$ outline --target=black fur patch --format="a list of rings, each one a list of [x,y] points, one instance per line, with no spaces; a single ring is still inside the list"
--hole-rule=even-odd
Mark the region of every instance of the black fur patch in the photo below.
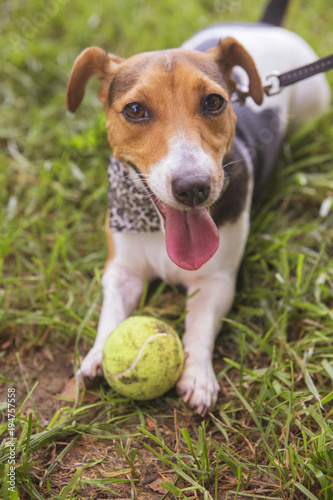
[[[261,112],[258,106],[258,112],[253,111],[245,105],[243,106],[238,103],[234,103],[234,110],[237,116],[236,132],[236,136],[243,142],[249,153],[252,161],[254,172],[254,195],[256,195],[262,187],[270,174],[274,166],[279,153],[283,137],[281,130],[281,122],[277,108],[266,109]]]
[[[282,135],[280,131],[280,120],[276,109],[269,109],[256,113],[247,107],[236,104],[234,108],[237,116],[236,136],[249,154],[254,176],[254,189],[253,196],[257,195],[273,169],[279,152],[282,140]],[[237,147],[237,142],[233,141],[231,150],[224,160],[225,181],[226,186],[212,213],[215,224],[220,225],[226,222],[232,222],[236,220],[244,209],[248,190],[249,172],[241,148]]]
[[[223,190],[219,199],[216,203],[212,212],[212,216],[215,223],[219,226],[226,222],[234,222],[239,216],[244,209],[248,188],[249,175],[246,163],[240,151],[236,146],[234,142],[230,152],[224,159],[225,186],[227,187]]]

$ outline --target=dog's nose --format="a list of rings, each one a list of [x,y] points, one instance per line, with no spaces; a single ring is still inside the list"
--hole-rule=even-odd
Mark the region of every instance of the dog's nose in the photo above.
[[[172,182],[172,192],[175,199],[179,202],[187,206],[191,207],[195,207],[201,204],[206,201],[210,193],[210,176],[200,177],[201,178],[196,177],[191,179],[189,178],[175,178]]]

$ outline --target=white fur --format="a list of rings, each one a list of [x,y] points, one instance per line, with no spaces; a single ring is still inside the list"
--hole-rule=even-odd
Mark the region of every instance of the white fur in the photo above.
[[[140,270],[131,272],[127,267],[123,265],[122,258],[116,257],[108,266],[102,278],[103,294],[103,301],[98,328],[97,334],[94,345],[82,362],[81,367],[77,374],[77,378],[80,380],[82,376],[91,377],[102,374],[102,353],[105,341],[110,333],[123,321],[130,316],[136,307],[143,291],[144,276]]]
[[[228,312],[233,302],[237,272],[242,258],[249,230],[249,217],[252,193],[252,171],[250,175],[245,209],[234,223],[225,223],[220,229],[220,247],[212,258],[197,271],[187,271],[179,268],[168,258],[165,245],[165,237],[163,233],[132,234],[114,233],[115,258],[108,266],[103,278],[104,298],[96,340],[92,349],[83,361],[78,375],[93,376],[100,372],[104,342],[111,331],[134,310],[142,293],[144,278],[152,279],[158,277],[169,282],[183,285],[190,295],[199,290],[187,303],[186,329],[183,339],[186,360],[184,370],[176,387],[184,402],[203,415],[214,406],[219,388],[212,365],[212,355],[215,338],[221,326],[221,320]],[[282,72],[308,63],[316,59],[315,53],[300,37],[282,28],[231,26],[210,28],[200,33],[184,44],[184,48],[193,49],[197,44],[213,37],[233,36],[241,42],[254,58],[263,80],[273,69]],[[320,75],[286,89],[274,97],[265,97],[263,106],[278,107],[283,130],[290,124],[294,127],[300,123],[311,119],[325,110],[329,104],[330,92],[325,78]],[[149,185],[156,195],[169,204],[175,206],[170,187],[170,180],[177,168],[186,176],[186,171],[210,172],[213,178],[213,161],[197,144],[188,141],[177,130],[166,157],[153,168],[149,178]],[[261,110],[249,99],[247,104],[255,110]],[[248,158],[248,152],[243,148],[244,158]]]
[[[149,186],[158,198],[168,205],[177,209],[184,209],[174,198],[171,187],[171,181],[176,177],[186,176],[188,173],[199,178],[203,176],[210,175],[211,179],[211,191],[209,197],[202,206],[209,206],[217,200],[221,191],[223,176],[219,180],[216,174],[217,168],[212,158],[204,151],[200,145],[187,139],[184,132],[179,131],[169,140],[167,155],[156,164],[151,167],[151,173],[147,179]]]

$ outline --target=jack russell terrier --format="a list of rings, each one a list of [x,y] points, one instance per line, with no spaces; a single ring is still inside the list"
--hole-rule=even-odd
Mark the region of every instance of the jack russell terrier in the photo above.
[[[126,60],[96,47],[89,47],[78,56],[72,69],[67,89],[67,107],[72,113],[78,108],[84,96],[86,84],[92,75],[97,75],[101,82],[99,96],[107,116],[106,128],[113,154],[109,168],[110,190],[110,213],[107,232],[109,255],[102,280],[104,297],[95,344],[83,360],[77,376],[92,378],[101,373],[102,353],[105,340],[113,329],[134,311],[142,294],[145,276],[149,281],[158,278],[184,286],[189,296],[183,341],[186,359],[183,372],[177,384],[177,391],[183,401],[197,413],[204,415],[215,406],[219,389],[212,365],[214,341],[233,302],[237,274],[249,233],[251,200],[272,170],[287,128],[295,129],[298,125],[313,119],[330,105],[330,90],[324,75],[319,75],[287,88],[277,95],[264,97],[262,79],[273,70],[281,72],[313,62],[318,57],[303,39],[279,26],[287,0],[271,0],[261,23],[256,24],[238,23],[216,24],[197,33],[180,48],[138,54]],[[236,83],[249,87],[249,97],[244,105],[231,102]],[[277,7],[274,20],[269,12]]]

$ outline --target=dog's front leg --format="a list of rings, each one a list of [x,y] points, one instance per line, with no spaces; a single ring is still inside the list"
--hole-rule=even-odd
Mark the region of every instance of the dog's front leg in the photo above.
[[[94,345],[82,362],[80,368],[77,373],[77,378],[79,381],[84,377],[92,378],[98,375],[102,374],[102,353],[105,342],[109,334],[123,321],[131,314],[136,307],[142,294],[144,280],[143,276],[137,275],[119,264],[115,260],[108,264],[102,279],[103,291],[103,301],[98,328],[97,334]]]
[[[183,343],[185,354],[185,365],[181,376],[177,384],[177,392],[185,403],[197,413],[203,416],[216,404],[219,387],[212,365],[212,357],[215,339],[221,326],[221,320],[228,312],[234,299],[236,273],[221,272],[203,279],[188,287],[188,296],[199,290],[193,297],[189,298],[187,303],[188,309],[185,322],[185,333],[183,337]]]

